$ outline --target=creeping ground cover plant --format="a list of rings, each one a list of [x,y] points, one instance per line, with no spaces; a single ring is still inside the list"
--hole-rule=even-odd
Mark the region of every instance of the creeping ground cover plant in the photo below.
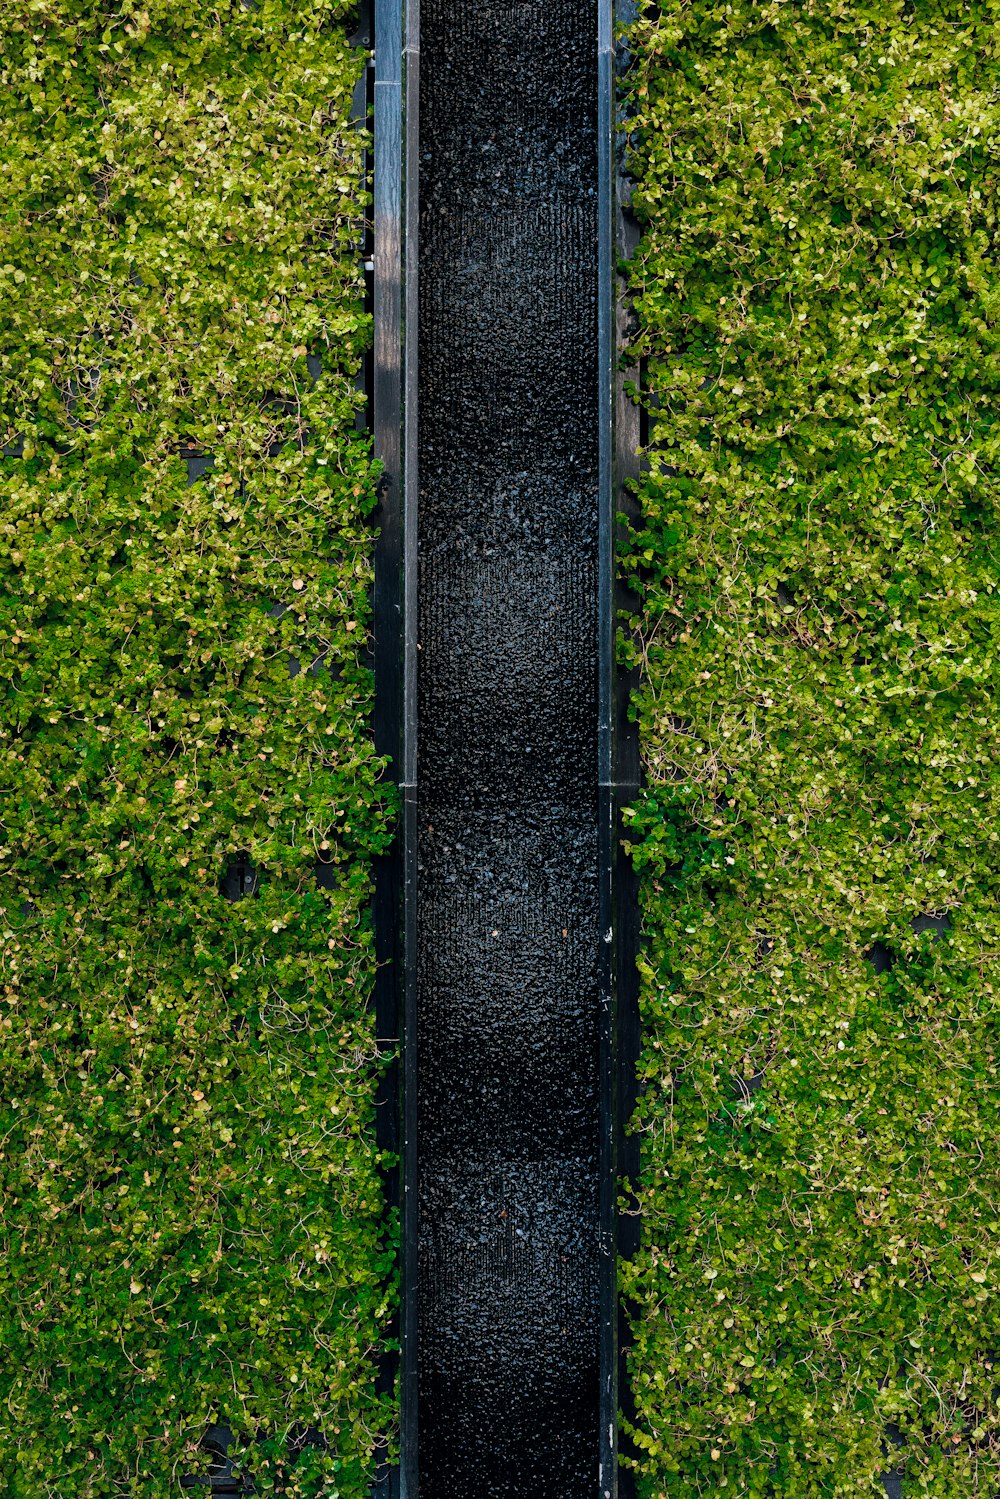
[[[1000,8],[993,2],[654,0],[633,31],[632,165],[643,238],[630,270],[650,427],[641,515],[626,561],[643,601],[623,650],[644,673],[637,701],[648,783],[630,812],[628,838],[642,875],[644,1049],[639,1110],[641,1249],[621,1273],[632,1312],[633,1455],[643,1496],[734,1494],[802,1499],[884,1493],[887,1475],[900,1475],[902,1495],[950,1499],[994,1492],[1000,1479],[1000,1024],[1000,273]]]
[[[372,1120],[379,1061],[368,1002],[374,963],[369,914],[372,858],[386,844],[390,805],[371,737],[372,676],[367,659],[375,478],[354,384],[369,336],[361,276],[364,134],[350,115],[363,57],[348,41],[349,7],[339,1],[0,0],[0,298],[0,778],[0,1491],[14,1499],[165,1498],[207,1471],[206,1428],[229,1426],[232,1456],[260,1493],[356,1497],[368,1492],[373,1454],[389,1413],[375,1392],[373,1360],[385,1331],[390,1268]]]

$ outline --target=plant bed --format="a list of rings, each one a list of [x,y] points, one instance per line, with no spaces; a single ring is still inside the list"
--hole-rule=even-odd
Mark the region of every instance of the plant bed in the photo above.
[[[374,964],[370,914],[372,857],[388,843],[392,797],[372,745],[369,649],[375,474],[354,384],[370,334],[359,255],[364,209],[361,132],[349,121],[362,56],[347,43],[347,4],[123,3],[105,12],[70,0],[4,6],[0,61],[6,104],[0,134],[5,190],[0,225],[0,437],[5,447],[0,553],[2,716],[0,1106],[0,1489],[12,1496],[175,1496],[214,1461],[201,1444],[209,1426],[228,1426],[236,1474],[250,1468],[257,1493],[363,1495],[391,1409],[375,1392],[373,1365],[389,1312],[392,1264],[372,1126],[379,1059],[369,1004]]]
[[[902,1493],[946,1499],[989,1490],[1000,1471],[997,1423],[998,977],[998,501],[997,52],[995,17],[960,6],[690,5],[658,0],[635,29],[633,169],[644,236],[630,271],[650,426],[640,525],[625,561],[643,600],[622,653],[644,673],[637,700],[648,785],[629,815],[629,840],[642,876],[644,1053],[640,1069],[641,1251],[621,1274],[633,1311],[634,1442],[643,1495],[745,1494],[793,1499],[880,1492],[884,1473],[902,1472]]]

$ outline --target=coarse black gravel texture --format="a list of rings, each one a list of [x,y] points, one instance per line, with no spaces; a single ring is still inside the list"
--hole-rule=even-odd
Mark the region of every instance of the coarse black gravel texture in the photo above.
[[[595,1],[421,0],[420,135],[419,893],[418,897],[419,1407],[420,1499],[580,1499],[596,1491],[598,1423],[598,1167],[597,524],[598,520],[596,18]]]

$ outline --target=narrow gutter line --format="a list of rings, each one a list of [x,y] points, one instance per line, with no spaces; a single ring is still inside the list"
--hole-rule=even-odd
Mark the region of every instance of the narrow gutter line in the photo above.
[[[376,991],[380,1045],[394,1056],[388,1079],[379,1136],[400,1160],[397,1176],[402,1238],[399,1328],[400,1466],[388,1467],[375,1488],[381,1499],[415,1498],[416,1444],[415,1255],[415,1234],[410,1204],[415,1204],[415,1132],[413,1126],[412,986],[413,852],[415,845],[415,802],[410,771],[415,749],[407,674],[414,651],[408,597],[415,590],[412,545],[407,527],[404,431],[404,236],[407,232],[404,167],[404,0],[373,0],[375,52],[373,311],[374,315],[373,408],[374,454],[383,466],[375,588],[376,751],[390,759],[389,775],[402,787],[401,835],[379,869],[376,893]],[[415,422],[415,406],[410,404],[405,420]]]
[[[417,1499],[419,1438],[418,1407],[419,1340],[417,1235],[419,1205],[417,1115],[417,888],[418,847],[417,820],[418,743],[417,676],[418,532],[418,235],[419,213],[418,163],[419,87],[419,0],[402,0],[403,16],[401,32],[403,91],[402,95],[403,311],[403,359],[402,382],[403,424],[403,652],[404,690],[403,717],[404,1003],[402,1044],[403,1066],[403,1216],[401,1396],[401,1499]]]

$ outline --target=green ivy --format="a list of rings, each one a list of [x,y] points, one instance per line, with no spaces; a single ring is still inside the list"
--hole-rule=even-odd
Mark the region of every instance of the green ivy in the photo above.
[[[651,428],[641,514],[625,561],[643,600],[621,652],[644,673],[637,699],[648,784],[631,811],[629,840],[643,879],[643,1051],[639,1108],[641,1251],[621,1275],[634,1315],[635,1456],[644,1496],[732,1494],[807,1499],[884,1493],[880,1474],[903,1471],[903,1493],[951,1499],[993,1491],[1000,1475],[1000,1088],[1000,714],[1000,229],[1000,5],[949,0],[654,1],[634,30],[632,167],[644,237],[630,269]]]
[[[375,1391],[373,1361],[386,1331],[392,1269],[372,1126],[379,1063],[370,998],[374,964],[370,914],[372,857],[387,844],[392,801],[371,738],[370,599],[376,474],[358,416],[357,375],[369,338],[361,271],[363,133],[350,114],[363,57],[347,43],[350,7],[339,0],[149,0],[0,0],[0,297],[0,440],[5,446],[0,514],[0,919],[3,929],[0,1052],[0,1489],[13,1499],[177,1496],[182,1475],[206,1471],[199,1445],[209,1423],[227,1422],[258,1491],[357,1499],[368,1491],[373,1453],[392,1409]],[[231,900],[233,860],[254,873],[256,892]],[[190,483],[186,454],[211,455],[209,470]]]

